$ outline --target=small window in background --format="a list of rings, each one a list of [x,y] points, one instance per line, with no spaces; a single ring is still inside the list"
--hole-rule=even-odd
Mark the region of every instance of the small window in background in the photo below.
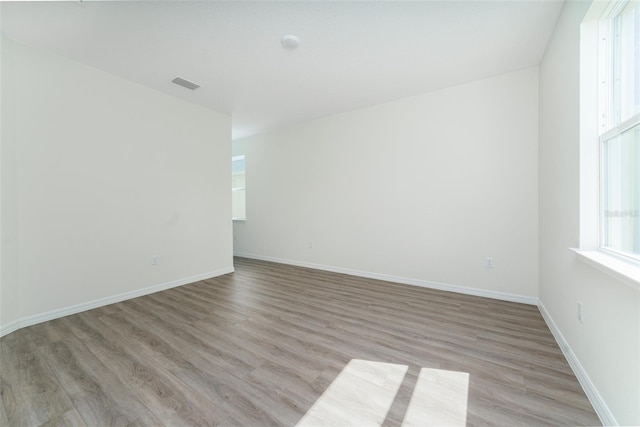
[[[613,3],[600,22],[600,86],[599,93],[601,176],[600,247],[607,251],[640,261],[640,1],[620,1]]]
[[[232,220],[246,220],[245,180],[245,155],[232,157]]]

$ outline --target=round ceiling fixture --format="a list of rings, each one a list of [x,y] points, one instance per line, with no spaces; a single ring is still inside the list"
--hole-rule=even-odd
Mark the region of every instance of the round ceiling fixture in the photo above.
[[[284,49],[289,50],[294,50],[298,47],[299,43],[299,38],[293,35],[286,35],[281,38],[281,43]]]

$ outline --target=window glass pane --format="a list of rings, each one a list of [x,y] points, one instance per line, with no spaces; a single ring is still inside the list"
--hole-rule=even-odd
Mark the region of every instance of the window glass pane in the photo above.
[[[237,156],[233,158],[232,159],[232,174],[240,173],[244,174],[245,170],[245,160],[244,156]]]
[[[603,246],[607,248],[640,258],[640,123],[624,132],[603,142],[603,216],[602,220]]]
[[[612,125],[617,125],[640,111],[640,2],[630,2],[615,18],[613,24],[613,112],[614,119]]]
[[[246,219],[245,181],[245,156],[237,156],[232,158],[232,219]]]
[[[243,170],[242,172],[238,172],[233,174],[232,177],[232,188],[233,190],[237,190],[244,189],[245,187],[245,174]]]
[[[232,215],[233,219],[245,219],[245,191],[243,188],[242,190],[232,191]]]

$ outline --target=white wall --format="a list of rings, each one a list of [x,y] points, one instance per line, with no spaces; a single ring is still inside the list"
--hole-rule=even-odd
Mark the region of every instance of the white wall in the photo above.
[[[537,200],[538,69],[525,70],[318,120],[266,134],[234,141],[234,155],[246,154],[247,221],[234,223],[234,251],[238,254],[370,275],[387,275],[391,278],[427,285],[431,282],[464,287],[463,291],[483,293],[535,303],[538,292]],[[485,268],[485,257],[494,257],[495,269]]]
[[[209,277],[231,271],[232,265],[230,117],[189,103],[62,58],[38,52],[4,39],[2,51],[2,311],[0,318],[3,334],[24,325],[90,306],[203,277]],[[151,267],[152,254],[160,257],[159,265]]]
[[[579,246],[580,230],[580,151],[580,96],[579,92],[580,24],[590,3],[569,1],[565,5],[540,67],[540,140],[539,144],[540,180],[540,204],[539,208],[540,228],[540,301],[552,324],[563,337],[568,352],[579,364],[577,373],[583,382],[594,387],[589,392],[597,409],[606,422],[617,422],[626,425],[640,425],[640,293],[626,284],[619,282],[576,259],[576,255],[567,248]],[[577,320],[577,302],[582,302],[584,309],[583,323]]]

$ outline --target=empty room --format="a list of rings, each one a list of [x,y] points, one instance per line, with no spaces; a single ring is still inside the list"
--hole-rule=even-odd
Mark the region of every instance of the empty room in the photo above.
[[[0,3],[0,426],[427,426],[640,425],[640,1],[632,0],[234,1],[89,1]]]

